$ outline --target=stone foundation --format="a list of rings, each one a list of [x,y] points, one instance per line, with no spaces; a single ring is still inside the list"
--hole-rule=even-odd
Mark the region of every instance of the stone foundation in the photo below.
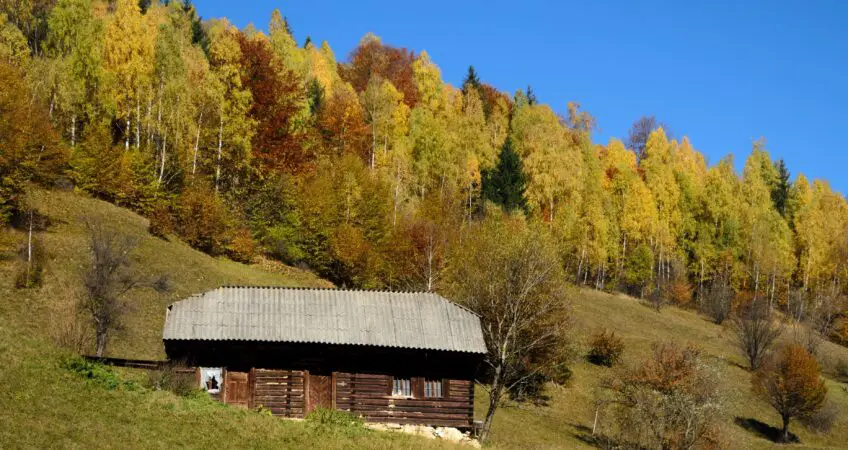
[[[387,431],[400,432],[425,437],[431,439],[440,439],[451,442],[466,444],[479,449],[481,446],[478,440],[472,437],[469,432],[463,433],[456,428],[448,427],[435,427],[419,425],[402,425],[394,423],[367,423],[366,426],[370,429],[380,431]]]

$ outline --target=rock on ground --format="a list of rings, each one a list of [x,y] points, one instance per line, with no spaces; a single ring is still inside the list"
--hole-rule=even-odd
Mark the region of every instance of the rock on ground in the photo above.
[[[388,431],[401,432],[433,439],[441,439],[447,441],[469,445],[476,448],[480,448],[481,446],[478,440],[471,437],[468,432],[463,433],[456,428],[450,427],[433,427],[421,425],[414,425],[406,424],[402,425],[394,423],[367,423],[366,426],[370,429],[378,431]]]

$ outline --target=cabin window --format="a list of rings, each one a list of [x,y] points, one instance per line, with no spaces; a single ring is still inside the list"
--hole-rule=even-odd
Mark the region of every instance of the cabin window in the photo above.
[[[412,397],[412,383],[410,378],[393,378],[392,393],[393,396],[406,397]]]
[[[212,368],[200,367],[200,388],[211,394],[216,394],[220,392],[221,384],[223,381],[223,368]]]
[[[424,384],[424,398],[442,398],[442,380],[425,379]]]

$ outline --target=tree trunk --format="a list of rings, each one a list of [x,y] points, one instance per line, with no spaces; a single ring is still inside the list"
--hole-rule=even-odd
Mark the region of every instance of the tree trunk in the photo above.
[[[493,381],[492,388],[490,392],[488,409],[485,417],[483,423],[479,438],[481,443],[486,443],[488,439],[493,419],[499,403],[501,394],[500,391],[503,389],[499,379],[500,377],[501,369],[499,366],[495,371],[495,375]]]
[[[140,100],[141,99],[137,98],[136,117],[136,140],[135,145],[137,149],[140,147],[140,134],[141,130],[140,125],[141,120],[140,113],[141,115],[140,108]]]
[[[790,419],[789,417],[783,416],[782,419],[783,427],[782,425],[781,438],[781,442],[782,442],[786,443],[790,441],[789,425]]]
[[[152,120],[152,96],[148,94],[147,109],[146,116],[147,118],[145,127],[146,127],[145,133],[146,137],[146,149],[150,149],[150,143],[152,139],[152,130],[151,126]]]
[[[128,108],[126,121],[125,140],[125,150],[129,150],[130,135],[132,134],[131,127],[131,108]]]
[[[101,330],[99,325],[95,327],[99,329],[96,329],[95,356],[99,358],[104,356],[107,341],[107,334],[105,330]]]
[[[32,243],[33,221],[33,209],[30,209],[29,225],[28,230],[27,253],[27,261],[26,278],[26,282],[27,286],[30,286],[32,274]]]
[[[592,435],[593,437],[596,433],[599,415],[600,407],[601,409],[601,405],[599,402],[596,406],[596,410],[594,416],[592,431]]]
[[[76,122],[76,115],[74,114],[71,119],[71,148],[75,147]]]
[[[193,158],[192,169],[192,175],[196,174],[197,158],[198,156],[199,140],[202,123],[203,114],[202,110],[199,114],[197,125],[196,139],[195,141]]]
[[[160,167],[158,179],[158,184],[159,182],[160,186],[163,180],[165,167],[166,158],[167,136],[167,132],[164,136],[163,141],[161,152]]]
[[[370,157],[370,163],[369,165],[371,170],[373,171],[375,167],[375,156],[376,152],[377,140],[375,129],[372,129],[372,145]]]
[[[395,182],[395,186],[393,198],[394,199],[393,204],[393,210],[392,223],[393,227],[396,226],[400,190],[400,169],[398,165],[396,178]]]
[[[575,281],[576,284],[579,284],[583,266],[583,263],[585,255],[585,246],[584,246],[581,251],[581,255],[579,258],[578,266],[577,271],[577,275]]]
[[[223,116],[221,116],[219,124],[219,136],[217,152],[217,157],[215,173],[215,192],[218,193],[219,189],[219,184],[221,173],[222,147],[223,120]]]

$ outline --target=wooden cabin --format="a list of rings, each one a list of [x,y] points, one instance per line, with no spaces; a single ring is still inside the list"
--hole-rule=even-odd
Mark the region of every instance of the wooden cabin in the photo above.
[[[214,397],[226,403],[248,408],[264,407],[277,416],[301,418],[319,406],[347,411],[363,417],[365,421],[470,428],[473,423],[474,374],[486,350],[479,317],[469,310],[433,293],[423,293],[263,287],[223,287],[172,304],[167,308],[163,337],[166,352],[170,360],[180,360],[197,367],[197,383]]]

